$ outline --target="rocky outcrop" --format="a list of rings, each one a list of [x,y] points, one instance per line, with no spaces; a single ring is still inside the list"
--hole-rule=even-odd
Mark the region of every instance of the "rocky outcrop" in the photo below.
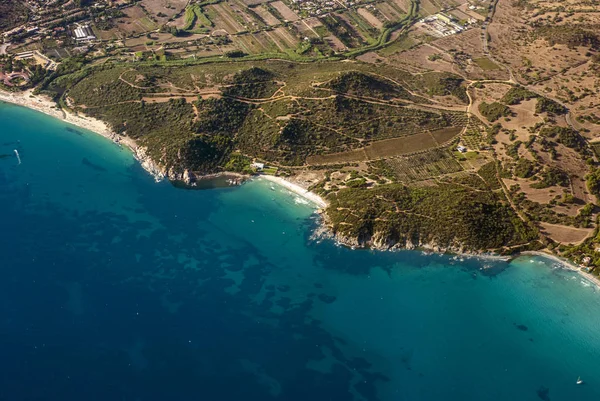
[[[142,167],[152,175],[157,182],[161,181],[167,177],[165,169],[160,166],[152,160],[152,159],[147,153],[147,148],[140,146],[129,146],[133,149],[134,156],[140,163]]]

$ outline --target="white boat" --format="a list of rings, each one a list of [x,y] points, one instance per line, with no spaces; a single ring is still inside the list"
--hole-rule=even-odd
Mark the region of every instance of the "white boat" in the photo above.
[[[577,385],[583,384],[583,379],[582,381],[581,377],[578,377],[577,381],[576,382]]]

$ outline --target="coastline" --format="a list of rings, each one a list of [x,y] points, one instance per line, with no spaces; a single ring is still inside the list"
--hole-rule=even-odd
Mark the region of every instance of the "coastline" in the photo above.
[[[79,115],[59,108],[55,102],[43,95],[34,95],[31,89],[24,92],[14,93],[0,90],[0,101],[13,104],[31,109],[100,135],[117,144],[124,144],[133,154],[136,160],[140,162],[141,166],[153,176],[157,182],[166,178],[167,174],[146,155],[146,149],[140,146],[131,138],[115,134],[105,122],[92,117]],[[328,202],[323,198],[289,179],[268,175],[261,174],[257,178],[261,178],[279,185],[313,203],[321,210],[328,206]],[[538,251],[525,251],[520,253],[513,258],[529,255],[545,257],[558,263],[564,268],[576,272],[584,279],[600,288],[600,278],[583,271],[570,261],[548,252]],[[500,256],[485,254],[475,255],[458,252],[455,254],[465,257],[473,257],[493,259],[504,259]],[[447,253],[425,248],[424,251],[438,253]],[[216,175],[209,175],[198,179],[211,178]],[[346,244],[346,245],[354,250],[354,246]],[[218,176],[229,173],[219,173]]]
[[[277,184],[284,187],[290,191],[308,200],[317,205],[321,209],[327,207],[328,203],[320,196],[297,184],[289,180],[279,177],[268,175],[261,174],[258,177]]]
[[[518,254],[515,258],[517,257],[530,255],[533,256],[538,256],[546,258],[552,260],[561,265],[562,268],[578,273],[580,276],[592,284],[596,285],[600,290],[600,278],[588,273],[582,271],[580,267],[569,260],[548,252],[538,251],[525,251]]]
[[[146,149],[140,146],[132,139],[128,137],[118,135],[103,121],[87,116],[82,116],[59,108],[56,103],[49,98],[43,95],[33,95],[33,89],[27,91],[15,93],[0,90],[0,102],[9,103],[28,108],[58,119],[80,128],[85,129],[101,136],[117,144],[124,144],[133,154],[136,160],[138,160],[144,169],[150,173],[157,181],[164,179],[166,175],[161,170],[146,154]]]

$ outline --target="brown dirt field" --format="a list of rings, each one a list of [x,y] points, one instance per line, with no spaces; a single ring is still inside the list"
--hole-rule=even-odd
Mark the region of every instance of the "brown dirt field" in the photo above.
[[[365,8],[359,8],[357,11],[359,15],[365,19],[370,25],[380,30],[383,26],[383,22],[379,20]]]
[[[288,48],[287,44],[283,41],[281,37],[274,32],[264,31],[265,35],[275,44],[280,51],[285,51],[287,47]]]
[[[531,127],[539,122],[543,122],[544,118],[540,115],[536,116],[535,111],[536,99],[532,99],[530,100],[521,102],[521,104],[509,106],[512,112],[517,115],[514,117],[510,117],[510,121],[506,121],[502,118],[502,124],[504,128],[511,130],[516,130],[516,133],[522,141],[527,139],[530,134],[527,130],[521,127]]]
[[[451,127],[430,132],[424,132],[408,136],[377,141],[374,142],[364,148],[346,152],[315,156],[308,157],[307,162],[312,165],[362,161],[385,158],[417,152],[437,147],[453,138],[461,132],[462,128],[458,127]]]
[[[232,37],[232,41],[238,46],[246,52],[250,54],[258,54],[266,51],[267,49],[257,40],[251,35],[237,35]]]
[[[508,1],[499,1],[493,21],[489,27],[489,33],[491,37],[490,50],[494,56],[504,63],[509,64],[517,73],[519,80],[544,78],[558,73],[566,68],[570,68],[586,61],[585,53],[578,49],[570,49],[562,45],[557,45],[550,47],[544,39],[534,39],[531,35],[533,29],[529,26],[537,15],[544,18],[554,18],[556,11],[549,14],[542,10],[534,8],[530,10],[517,7],[515,3]],[[576,18],[583,17],[587,13],[577,13]],[[540,3],[532,0],[532,4]]]
[[[495,83],[485,83],[483,89],[472,88],[472,93],[474,94],[475,98],[490,103],[490,102],[499,101],[511,88],[511,84]]]
[[[457,8],[470,17],[477,19],[476,20],[482,21],[486,20],[484,16],[478,13],[473,10],[471,10],[467,7],[470,5],[468,2],[458,6],[460,7]]]
[[[186,22],[185,13],[182,13],[179,17],[173,20],[169,25],[174,26],[181,29],[181,28],[185,26],[185,20]]]
[[[422,0],[420,4],[420,8],[419,8],[421,12],[424,16],[435,14],[440,11],[440,7],[431,0]]]
[[[448,36],[434,41],[437,46],[446,50],[453,49],[459,50],[470,55],[473,58],[477,58],[483,56],[483,44],[481,38],[481,30],[477,29],[471,29],[455,35]]]
[[[531,185],[536,182],[525,179],[515,178],[513,179],[502,179],[505,185],[510,188],[510,186],[515,184],[519,184],[522,192],[524,192],[527,198],[532,201],[537,202],[541,204],[546,204],[550,201],[557,195],[563,194],[563,188],[556,186],[540,189],[531,188]]]
[[[456,9],[452,11],[451,10],[450,14],[455,16],[457,19],[462,20],[468,20],[470,17],[471,16],[463,12],[459,9]]]
[[[452,139],[458,135],[463,129],[462,127],[447,127],[449,128],[444,128],[432,131],[431,130],[431,134],[438,143],[440,145],[444,144]]]
[[[429,131],[409,136],[378,141],[374,142],[365,148],[365,151],[369,159],[376,159],[389,157],[426,150],[437,146],[438,144]]]
[[[324,179],[325,177],[326,170],[309,170],[307,171],[302,171],[293,177],[290,181],[304,188],[308,188]]]
[[[316,17],[310,17],[312,18],[307,18],[303,20],[309,27],[314,28],[318,27],[323,25],[320,20]]]
[[[117,39],[124,39],[124,35],[116,28],[114,28],[109,30],[105,31],[97,29],[95,30],[94,31],[100,39],[106,41],[106,40]]]
[[[406,0],[392,0],[395,5],[405,13],[410,9],[410,1]]]
[[[315,38],[319,37],[319,36],[313,29],[308,26],[304,20],[300,21],[297,21],[293,23],[293,25],[298,31],[302,36],[302,37]]]
[[[294,48],[298,45],[299,41],[288,29],[288,28],[283,27],[279,27],[274,30],[274,31],[287,45],[289,47]]]
[[[260,5],[260,6],[254,8],[253,10],[270,26],[275,26],[281,24],[281,22],[272,14],[268,11],[264,5]]]
[[[577,244],[581,242],[593,233],[593,229],[582,228],[578,228],[566,226],[552,224],[541,222],[543,223],[539,223],[541,227],[543,232],[553,240],[559,243],[568,244]]]
[[[259,42],[260,42],[263,47],[269,52],[279,51],[280,50],[276,43],[273,40],[268,34],[270,32],[264,31],[262,31],[252,35]]]
[[[534,147],[546,165],[555,165],[568,173],[571,178],[572,192],[575,197],[582,200],[587,203],[594,201],[593,197],[588,192],[585,181],[583,178],[589,170],[589,167],[579,154],[575,151],[560,144],[556,148],[558,156],[557,160],[553,161],[547,153],[542,151],[537,142]]]
[[[364,149],[357,149],[352,151],[322,155],[311,156],[307,158],[307,163],[310,165],[317,165],[339,163],[346,163],[364,161],[368,159],[365,153]]]
[[[270,0],[241,0],[244,4],[249,5],[253,5],[266,3]]]
[[[129,7],[122,10],[127,17],[119,18],[117,24],[117,28],[121,33],[125,35],[129,35],[146,32],[150,30],[150,29],[139,21],[147,18],[143,10],[138,6],[132,6],[134,7]]]
[[[376,7],[380,13],[385,16],[388,20],[393,21],[397,20],[401,18],[401,14],[399,13],[388,4],[386,3],[380,3],[376,5]]]
[[[215,47],[211,47],[207,48],[203,47],[201,48],[195,52],[198,58],[199,57],[205,57],[221,55],[224,53],[222,51]]]
[[[154,15],[157,20],[159,24],[163,24],[167,22],[169,18],[170,18],[179,12],[184,9],[188,2],[187,0],[141,0],[140,2],[144,7],[147,10]],[[167,15],[167,17],[158,17],[157,15],[159,12],[163,14]],[[172,8],[166,8],[169,4]]]
[[[598,101],[600,94],[600,87],[597,86],[598,79],[590,69],[590,63],[588,62],[542,82],[538,83],[535,87],[540,93],[545,93],[550,97],[561,99],[567,104],[570,109],[572,116],[571,120],[578,129],[583,131],[580,133],[590,139],[592,139],[600,137],[600,125],[591,122],[583,121],[578,121],[577,117],[588,116],[594,114],[600,117],[600,101]],[[569,96],[571,92],[575,97]],[[591,132],[586,132],[583,128]]]
[[[337,37],[332,34],[323,38],[326,43],[335,51],[341,52],[346,50],[347,48]]]
[[[362,40],[366,42],[367,41],[367,37],[365,36],[364,32],[356,27],[356,23],[352,20],[352,18],[348,16],[346,12],[345,12],[341,14],[336,14],[336,18],[338,18],[344,21],[349,25],[353,27],[356,34],[356,35],[353,36],[357,36]]]
[[[211,20],[213,20],[216,29],[223,29],[230,34],[234,34],[238,32],[244,31],[245,29],[240,23],[236,21],[230,13],[231,10],[225,7],[222,3],[217,4],[204,7],[210,11]]]
[[[413,71],[425,71],[432,70],[456,73],[452,59],[448,54],[437,49],[427,44],[423,44],[410,50],[394,54],[388,57],[388,62],[391,64],[401,66],[402,68],[409,67]],[[442,55],[442,58],[434,61],[429,60],[428,58],[436,54]]]
[[[357,60],[368,63],[372,63],[388,61],[385,58],[381,57],[374,52],[368,52],[364,54],[357,57]]]
[[[236,3],[231,3],[230,1],[229,5],[234,14],[238,16],[245,22],[244,24],[250,29],[255,29],[264,26],[264,24],[250,15],[244,11],[246,7],[245,6],[241,6]]]
[[[461,59],[455,63],[455,71],[461,75],[465,76],[470,79],[497,79],[506,80],[510,77],[504,69],[484,70],[472,60],[480,58],[484,56],[482,38],[480,29],[473,28],[456,35],[440,38],[431,43],[433,45],[445,51],[449,51],[451,49],[455,49],[468,55],[469,59]]]
[[[286,20],[291,21],[296,21],[300,19],[298,15],[291,10],[288,6],[281,1],[277,1],[270,3]]]

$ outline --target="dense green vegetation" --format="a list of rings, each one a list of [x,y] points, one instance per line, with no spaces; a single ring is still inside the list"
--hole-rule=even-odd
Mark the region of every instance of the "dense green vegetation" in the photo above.
[[[479,111],[488,121],[493,122],[504,116],[509,116],[511,113],[510,109],[506,106],[500,103],[496,102],[490,103],[483,102],[478,106]]]
[[[459,99],[464,103],[468,103],[468,97],[466,93],[466,88],[464,84],[464,80],[462,78],[446,73],[432,72],[416,77],[418,79],[413,80],[413,87],[415,88],[419,87],[427,89],[427,94],[431,96],[453,96]]]
[[[16,0],[2,0],[0,3],[0,32],[9,30],[18,26],[24,23],[28,20],[29,9],[20,1]]]
[[[509,105],[514,105],[519,104],[523,101],[538,97],[537,94],[519,86],[515,87],[512,87],[503,97],[499,102]]]
[[[551,138],[556,138],[558,143],[581,152],[585,153],[589,151],[585,140],[578,132],[571,128],[562,127],[556,126],[551,127],[545,127],[540,130],[540,135]]]
[[[492,190],[496,190],[501,188],[500,182],[498,178],[497,167],[497,162],[493,161],[484,165],[478,170],[478,174],[486,183]]]
[[[555,101],[544,97],[539,97],[536,106],[536,113],[541,113],[546,112],[552,114],[559,115],[568,113],[568,109]]]
[[[358,70],[361,64],[327,63],[317,65],[282,62],[233,63],[201,66],[179,67],[148,66],[126,67],[106,65],[67,74],[47,83],[44,90],[56,97],[63,96],[71,107],[107,121],[118,132],[132,137],[148,148],[151,155],[170,171],[180,172],[185,168],[202,173],[210,173],[224,169],[233,152],[287,166],[305,165],[309,156],[343,152],[365,146],[376,140],[409,136],[428,130],[434,131],[450,127],[457,131],[467,120],[465,113],[432,109],[428,111],[373,101],[359,97],[381,98],[406,97],[414,102],[427,101],[403,88],[410,75],[381,67],[377,75]],[[213,94],[210,98],[178,97],[177,91],[192,92],[208,88]],[[314,80],[326,83],[321,87],[312,87]],[[440,140],[445,141],[449,134],[439,132]],[[385,77],[391,70],[393,74],[393,80]],[[432,81],[439,83],[439,76],[432,76]],[[338,73],[349,66],[354,69]]]
[[[213,26],[212,22],[209,20],[203,12],[201,6],[198,4],[194,4],[189,6],[185,10],[185,24],[182,28],[182,30],[187,31],[192,29],[195,25],[199,25],[202,27],[209,27]]]
[[[600,169],[594,169],[587,175],[586,176],[586,180],[587,186],[590,192],[598,198],[600,198]]]
[[[272,72],[261,68],[255,67],[239,72],[234,75],[232,85],[225,88],[222,91],[224,95],[228,96],[252,99],[266,98],[271,97],[280,86],[273,80],[275,76]]]
[[[332,228],[338,235],[357,239],[360,245],[371,244],[374,240],[384,246],[394,244],[405,245],[409,242],[413,244],[429,243],[442,247],[462,247],[472,250],[493,249],[526,243],[536,238],[536,232],[517,217],[512,210],[494,192],[469,190],[465,186],[452,184],[443,184],[433,187],[416,188],[395,184],[390,184],[368,189],[344,189],[328,197],[330,204],[326,211]]]
[[[524,158],[520,158],[516,163],[514,169],[514,175],[520,178],[529,178],[533,176],[536,172],[536,164]]]
[[[411,95],[406,89],[389,81],[363,73],[354,71],[344,73],[330,81],[322,85],[323,88],[327,88],[339,93],[357,96],[378,98],[387,100],[393,98],[410,99]]]
[[[538,33],[548,41],[551,46],[558,44],[566,45],[570,47],[586,46],[596,49],[600,47],[600,37],[596,32],[575,26],[567,25],[562,25],[558,26],[545,26],[538,29]]]
[[[562,170],[556,167],[552,166],[547,166],[543,171],[539,173],[541,180],[531,185],[533,189],[534,188],[539,189],[546,188],[552,186],[560,186],[567,187],[569,184],[569,178],[567,174]]]

